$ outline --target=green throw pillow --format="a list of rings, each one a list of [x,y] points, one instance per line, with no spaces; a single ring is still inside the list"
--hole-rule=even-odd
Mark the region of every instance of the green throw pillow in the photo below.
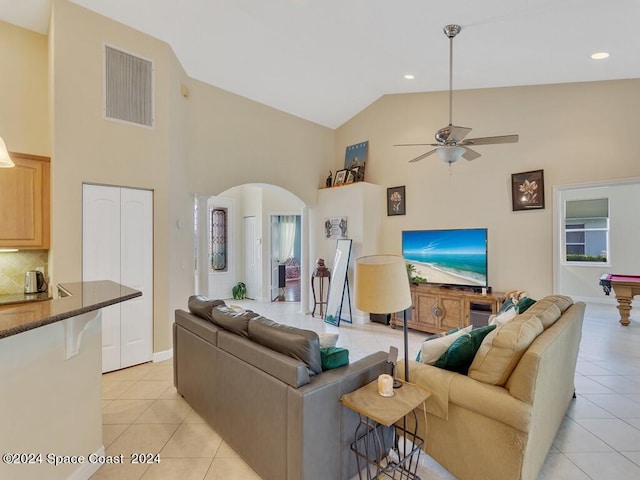
[[[326,347],[320,348],[321,362],[323,371],[329,370],[344,366],[349,364],[349,353],[347,349],[340,347]]]
[[[478,349],[486,335],[496,328],[495,324],[474,329],[469,333],[463,335],[458,338],[454,342],[437,361],[434,366],[456,372],[466,375]]]
[[[528,297],[522,297],[518,303],[518,313],[520,314],[524,313],[527,309],[533,305],[536,301]]]

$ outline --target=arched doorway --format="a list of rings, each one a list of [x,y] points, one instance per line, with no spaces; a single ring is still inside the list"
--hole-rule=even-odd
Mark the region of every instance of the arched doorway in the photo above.
[[[299,301],[301,311],[308,312],[309,287],[303,279],[309,277],[309,218],[307,205],[295,195],[279,186],[268,184],[246,184],[231,188],[215,196],[196,196],[194,206],[195,212],[196,288],[197,293],[213,298],[232,298],[231,289],[239,280],[247,285],[247,296],[260,301],[273,301],[274,263],[282,263],[280,249],[273,245],[272,221],[274,217],[288,216],[299,217],[300,248],[298,253],[300,286]],[[213,268],[212,245],[220,232],[224,232],[224,246],[220,249],[226,256],[226,260]],[[216,208],[226,213],[226,222],[224,226],[217,225],[218,232],[213,231],[212,212]]]

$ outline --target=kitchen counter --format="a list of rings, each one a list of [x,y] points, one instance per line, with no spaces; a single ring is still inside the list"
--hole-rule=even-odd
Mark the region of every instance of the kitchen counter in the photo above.
[[[0,295],[0,307],[37,301],[42,301],[49,300],[53,298],[49,292],[42,292],[38,293],[24,293],[8,294]]]
[[[58,286],[67,296],[55,299],[22,303],[13,307],[0,310],[0,339],[96,310],[140,296],[141,292],[111,281],[93,281],[62,284]]]
[[[101,464],[87,459],[105,459],[105,450],[102,433],[102,308],[140,296],[141,292],[110,281],[94,281],[62,284],[58,286],[58,298],[5,307],[0,312],[0,413],[0,452],[10,454],[5,462],[0,462],[0,479],[25,480],[43,479],[54,480],[86,479],[91,477]]]

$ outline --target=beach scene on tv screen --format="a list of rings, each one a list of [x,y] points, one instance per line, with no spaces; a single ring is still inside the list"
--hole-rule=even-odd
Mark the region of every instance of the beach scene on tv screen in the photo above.
[[[414,282],[429,283],[487,287],[487,229],[464,229],[462,230],[438,230],[404,231],[402,235],[402,253]]]

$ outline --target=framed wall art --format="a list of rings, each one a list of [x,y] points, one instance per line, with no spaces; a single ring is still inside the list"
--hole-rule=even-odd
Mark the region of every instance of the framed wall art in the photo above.
[[[398,186],[396,187],[392,187],[387,189],[387,216],[402,215],[406,215],[406,209],[405,186]]]
[[[354,181],[356,182],[364,180],[365,165],[368,157],[368,141],[366,141],[346,147],[344,169],[351,170],[354,172]]]
[[[333,186],[339,186],[344,184],[346,180],[346,176],[348,171],[347,169],[342,169],[344,170],[338,170],[335,175]]]
[[[541,209],[545,209],[544,186],[544,181],[543,170],[536,170],[520,173],[512,174],[511,184],[512,190],[512,211]]]
[[[346,238],[347,230],[347,217],[329,217],[331,218],[326,218],[324,223],[325,229],[325,238]]]

